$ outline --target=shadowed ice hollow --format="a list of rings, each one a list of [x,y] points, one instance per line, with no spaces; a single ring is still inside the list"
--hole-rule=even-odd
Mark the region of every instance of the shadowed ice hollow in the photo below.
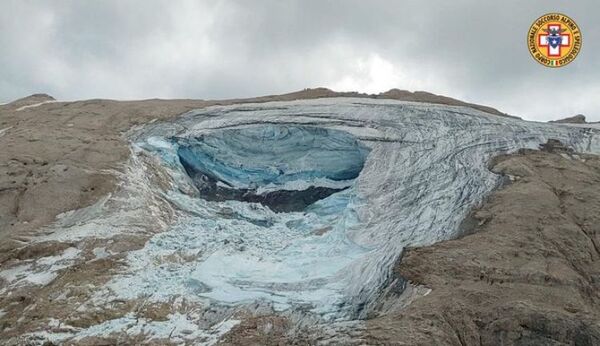
[[[191,139],[177,139],[177,153],[181,163],[199,191],[199,197],[215,201],[236,200],[261,203],[276,211],[301,211],[307,206],[334,193],[348,188],[363,168],[368,149],[357,141],[355,137],[345,132],[312,127],[268,125],[264,126],[254,126],[238,129],[227,129]]]

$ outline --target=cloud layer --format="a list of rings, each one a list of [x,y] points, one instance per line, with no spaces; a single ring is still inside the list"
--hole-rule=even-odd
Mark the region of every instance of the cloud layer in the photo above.
[[[583,113],[591,120],[600,121],[600,20],[600,3],[592,0],[572,2],[546,1],[517,1],[487,2],[472,0],[442,1],[246,1],[9,1],[0,2],[0,101],[7,101],[36,92],[45,92],[64,100],[92,98],[138,99],[143,98],[223,98],[246,97],[288,92],[308,87],[324,86],[341,91],[352,90],[375,93],[392,88],[429,91],[495,107],[506,112],[535,120],[547,120]],[[550,69],[537,64],[529,55],[526,44],[527,31],[532,22],[543,13],[557,11],[572,16],[583,30],[583,50],[574,62],[562,69]]]

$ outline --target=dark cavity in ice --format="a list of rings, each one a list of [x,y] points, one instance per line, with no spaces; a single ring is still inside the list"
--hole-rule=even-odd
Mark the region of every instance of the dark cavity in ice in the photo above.
[[[177,138],[179,160],[199,191],[200,197],[212,201],[235,200],[262,204],[277,212],[301,211],[315,202],[347,188],[360,173],[363,168],[369,149],[350,134],[342,131],[307,126],[255,125],[241,128],[219,130],[194,138]]]

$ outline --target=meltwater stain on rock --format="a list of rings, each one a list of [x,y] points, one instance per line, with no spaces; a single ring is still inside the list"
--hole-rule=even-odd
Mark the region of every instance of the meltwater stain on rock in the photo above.
[[[177,153],[183,167],[198,189],[201,198],[212,201],[236,200],[245,202],[260,203],[277,212],[289,212],[302,211],[308,206],[337,192],[345,190],[360,173],[370,149],[359,143],[351,134],[341,131],[305,126],[266,125],[223,130],[192,139],[175,139],[178,143]]]

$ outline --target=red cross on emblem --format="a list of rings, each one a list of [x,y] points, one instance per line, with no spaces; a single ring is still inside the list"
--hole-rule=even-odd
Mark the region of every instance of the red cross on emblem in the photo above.
[[[568,47],[571,45],[571,41],[570,34],[562,34],[567,29],[562,29],[561,24],[548,24],[546,29],[542,29],[548,34],[539,34],[538,41],[538,46],[547,48],[547,53],[548,57],[561,57],[563,47]]]

